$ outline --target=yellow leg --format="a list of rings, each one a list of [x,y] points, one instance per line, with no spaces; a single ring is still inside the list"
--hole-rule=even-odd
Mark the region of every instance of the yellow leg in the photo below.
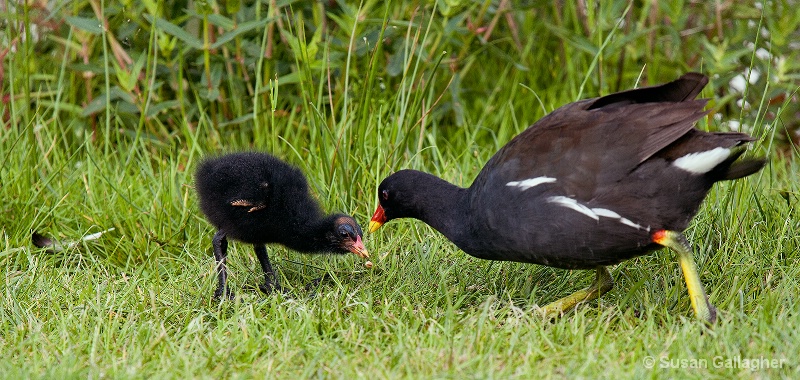
[[[710,323],[714,323],[716,319],[716,308],[709,301],[699,277],[696,265],[692,257],[692,252],[691,247],[687,240],[682,233],[674,231],[659,231],[654,234],[654,241],[675,251],[684,276],[693,309],[697,318],[702,319]]]
[[[598,298],[609,291],[613,288],[613,280],[610,274],[606,268],[599,265],[596,269],[596,277],[590,286],[551,303],[542,308],[539,312],[547,319],[552,319],[560,316],[574,308],[579,303],[593,300]]]

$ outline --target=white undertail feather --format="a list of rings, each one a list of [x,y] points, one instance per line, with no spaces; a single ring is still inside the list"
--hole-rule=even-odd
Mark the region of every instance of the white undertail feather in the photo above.
[[[694,174],[703,174],[712,170],[730,156],[731,150],[727,148],[718,147],[714,149],[706,151],[687,154],[677,159],[673,163],[673,165],[681,169]]]
[[[521,181],[512,181],[507,183],[506,186],[512,186],[519,187],[523,191],[528,190],[528,189],[539,185],[545,183],[552,183],[556,182],[556,178],[544,176],[528,179]]]

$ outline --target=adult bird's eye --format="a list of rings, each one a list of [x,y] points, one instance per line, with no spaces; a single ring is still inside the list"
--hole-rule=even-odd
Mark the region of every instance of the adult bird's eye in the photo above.
[[[381,195],[383,199],[384,200],[388,200],[389,196],[389,194],[388,190],[383,190],[381,191]]]

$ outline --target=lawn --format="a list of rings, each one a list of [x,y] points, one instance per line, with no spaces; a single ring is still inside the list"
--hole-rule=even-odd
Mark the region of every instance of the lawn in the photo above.
[[[0,378],[796,378],[800,377],[800,217],[796,214],[800,198],[800,45],[800,18],[795,0],[742,5],[732,2],[572,3],[488,1],[479,3],[441,1],[425,6],[409,1],[364,3],[283,1],[106,3],[99,0],[10,2],[2,6],[0,144]],[[357,256],[309,256],[270,246],[270,257],[288,294],[263,295],[258,289],[262,274],[250,245],[232,242],[229,250],[230,284],[238,296],[228,303],[211,299],[216,284],[211,242],[214,230],[199,212],[192,172],[205,155],[244,150],[267,151],[301,168],[323,209],[350,213],[365,228],[377,204],[376,187],[388,174],[406,167],[426,171],[467,187],[491,155],[522,130],[557,107],[579,99],[670,81],[691,70],[712,78],[701,96],[712,99],[700,130],[750,132],[756,139],[745,155],[769,157],[765,169],[745,179],[716,184],[687,232],[703,282],[720,317],[712,327],[695,319],[675,254],[665,249],[609,268],[616,282],[613,291],[552,322],[537,316],[537,308],[588,285],[595,274],[519,263],[485,261],[468,256],[427,225],[414,220],[396,220],[364,238],[375,266],[368,270]],[[56,251],[35,248],[30,240],[33,230],[74,245]],[[310,291],[304,285],[325,274],[331,275]],[[95,240],[80,241],[81,237],[107,230]]]

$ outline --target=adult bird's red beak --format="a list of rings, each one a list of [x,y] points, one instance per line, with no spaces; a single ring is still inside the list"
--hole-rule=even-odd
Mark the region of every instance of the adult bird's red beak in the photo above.
[[[368,232],[373,233],[383,225],[387,220],[384,210],[380,204],[378,206],[370,221],[368,228]]]

